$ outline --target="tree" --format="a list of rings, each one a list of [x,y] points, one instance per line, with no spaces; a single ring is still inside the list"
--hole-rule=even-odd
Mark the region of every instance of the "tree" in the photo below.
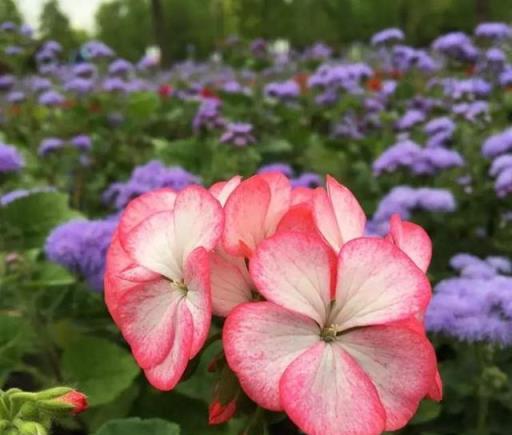
[[[95,17],[98,34],[98,38],[114,49],[118,55],[132,61],[138,60],[144,53],[147,47],[152,44],[153,38],[149,1],[133,0],[114,0],[114,1],[103,3],[98,10]]]
[[[66,52],[77,47],[77,41],[70,25],[69,18],[63,13],[59,7],[57,0],[48,0],[44,5],[40,17],[40,31],[42,39],[49,39],[58,41]]]
[[[22,22],[22,17],[20,12],[14,0],[0,0],[0,23],[7,21],[10,21],[19,24]]]

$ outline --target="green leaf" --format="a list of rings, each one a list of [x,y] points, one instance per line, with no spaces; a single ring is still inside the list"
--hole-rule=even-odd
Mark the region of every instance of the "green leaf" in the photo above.
[[[130,96],[127,105],[127,115],[134,121],[144,121],[151,117],[158,108],[160,103],[159,99],[157,95],[151,92],[141,92],[139,93],[135,93]]]
[[[421,424],[432,420],[438,417],[441,411],[441,406],[439,403],[429,400],[424,400],[420,405],[418,409],[416,414],[413,419],[410,423],[412,425],[417,424]]]
[[[128,351],[106,340],[93,337],[83,337],[71,343],[64,351],[62,358],[62,368],[65,378],[88,396],[90,406],[102,405],[110,402],[130,386],[138,374],[139,369]]]
[[[55,226],[68,220],[80,216],[78,212],[71,210],[68,206],[68,199],[67,195],[57,192],[38,192],[16,200],[4,207],[0,207],[0,234],[2,234],[4,248],[12,247],[16,249],[28,249],[42,246],[48,234]]]
[[[0,315],[0,382],[3,384],[8,374],[12,371],[16,369],[25,351],[29,350],[31,346],[30,341],[30,333],[29,328],[24,318],[5,315]]]
[[[112,420],[101,427],[94,435],[180,435],[180,428],[175,424],[158,418],[143,420],[139,418],[128,418],[126,419]]]

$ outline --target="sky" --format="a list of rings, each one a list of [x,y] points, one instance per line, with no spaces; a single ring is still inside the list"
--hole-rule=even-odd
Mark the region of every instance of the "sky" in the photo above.
[[[94,27],[94,17],[97,9],[104,0],[58,0],[62,10],[66,13],[70,19],[73,27],[86,30],[92,30]],[[26,22],[37,29],[38,25],[38,19],[45,0],[17,0],[18,5],[25,17]]]

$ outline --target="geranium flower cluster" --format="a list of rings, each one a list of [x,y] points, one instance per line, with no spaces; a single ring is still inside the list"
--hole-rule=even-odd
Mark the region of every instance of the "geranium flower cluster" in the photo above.
[[[180,381],[190,360],[200,353],[209,335],[212,316],[225,318],[222,334],[224,357],[246,395],[262,408],[284,412],[303,431],[311,435],[364,433],[373,434],[399,429],[409,421],[423,398],[441,399],[442,389],[434,351],[421,323],[432,293],[426,273],[431,257],[431,240],[422,228],[395,215],[391,219],[389,233],[383,237],[364,237],[366,217],[354,194],[329,176],[325,188],[292,187],[285,174],[269,171],[244,180],[238,176],[207,188],[192,184],[179,192],[166,188],[148,192],[131,201],[122,214],[107,255],[105,295],[106,305],[150,383],[160,390],[171,390]],[[237,397],[212,403],[210,421],[217,423],[228,420],[236,411]]]

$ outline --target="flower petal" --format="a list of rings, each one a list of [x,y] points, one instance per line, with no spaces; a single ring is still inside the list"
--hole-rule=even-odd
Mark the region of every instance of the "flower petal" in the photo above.
[[[279,224],[276,232],[295,231],[305,233],[313,233],[318,234],[311,207],[309,203],[301,203],[291,207],[282,218]]]
[[[174,227],[174,217],[172,211],[163,211],[152,215],[144,220],[129,232],[126,234],[125,239],[121,241],[126,251],[136,263],[151,271],[158,273],[170,279],[181,280],[183,273],[181,259],[177,251]]]
[[[384,430],[385,414],[374,386],[358,364],[339,345],[319,342],[293,361],[284,372],[279,385],[281,402],[285,412],[296,425],[309,435],[344,435],[363,434],[368,435],[379,434]]]
[[[291,186],[288,178],[280,173],[266,173],[258,175],[266,181],[270,189],[270,201],[265,220],[265,236],[268,237],[272,235],[275,231],[279,222],[290,206],[291,194]]]
[[[214,184],[209,188],[210,193],[217,199],[222,206],[224,206],[227,200],[231,194],[235,189],[241,182],[242,178],[241,176],[235,176],[230,179],[226,181],[221,181]]]
[[[167,188],[163,188],[145,193],[131,201],[130,202],[125,209],[120,220],[119,229],[122,238],[145,219],[153,214],[163,211],[171,211],[174,207],[177,194],[172,190]]]
[[[394,214],[391,218],[390,223],[390,227],[389,234],[385,237],[396,245],[411,258],[414,262],[422,271],[426,272],[430,264],[432,253],[432,243],[426,231],[420,226],[408,221],[402,221],[398,214]]]
[[[253,176],[240,184],[233,192],[228,199],[225,205],[225,228],[223,238],[223,243],[224,247],[229,254],[237,256],[251,256],[257,245],[260,242],[265,238],[265,219],[271,198],[270,188],[263,178],[259,176]]]
[[[151,368],[145,370],[145,374],[149,382],[156,388],[167,391],[173,389],[179,381],[184,373],[190,358],[190,351],[193,339],[192,334],[193,325],[192,318],[186,304],[180,303],[177,308],[174,318],[175,328],[176,333],[169,352],[163,361],[159,364]]]
[[[178,251],[178,257],[183,265],[190,253],[198,247],[202,247],[208,251],[212,250],[223,232],[224,219],[223,210],[219,203],[207,190],[200,186],[196,185],[190,185],[179,193],[176,199],[174,214],[174,233],[175,245]]]
[[[212,301],[213,313],[219,316],[226,317],[234,307],[242,303],[249,302],[251,298],[252,283],[247,272],[243,258],[230,256],[227,254],[222,255],[217,250],[210,254]]]
[[[265,298],[288,309],[305,315],[316,321],[322,326],[325,322],[331,298],[330,296],[335,273],[335,255],[330,249],[318,236],[293,232],[277,233],[271,238],[264,241],[260,244],[250,263],[250,274],[257,288]]]
[[[319,230],[333,249],[338,252],[343,244],[355,238],[361,237],[364,233],[366,218],[365,214],[357,200],[350,190],[340,184],[330,176],[326,176],[326,190],[319,188],[315,190],[313,202],[313,211],[316,224]]]
[[[191,315],[193,326],[193,330],[192,343],[190,353],[190,358],[193,358],[201,349],[208,335],[211,322],[211,303],[210,272],[209,259],[208,254],[204,248],[196,248],[187,258],[184,273],[184,281],[187,289],[185,301]]]
[[[345,350],[356,360],[374,384],[386,413],[386,431],[401,429],[414,415],[420,402],[425,396],[429,390],[436,372],[436,359],[434,351],[426,336],[406,327],[394,325],[374,326],[366,328],[359,328],[348,332],[340,337],[340,342]]]
[[[340,253],[338,265],[338,274],[336,290],[336,301],[331,313],[330,322],[338,325],[342,329],[347,329],[358,326],[366,326],[391,322],[419,315],[423,313],[431,297],[431,289],[426,275],[414,264],[411,259],[393,244],[383,239],[373,238],[359,238],[344,245]]]
[[[249,397],[261,406],[271,410],[277,411],[282,410],[279,399],[279,381],[283,372],[292,361],[309,347],[320,340],[319,335],[320,331],[314,321],[302,315],[287,310],[269,302],[258,302],[240,305],[232,311],[226,320],[224,327],[223,338],[224,349],[227,361],[232,370],[236,373],[244,390]]]
[[[184,300],[184,293],[164,278],[152,282],[141,284],[125,294],[119,301],[119,322],[121,331],[126,340],[130,345],[135,358],[142,368],[150,368],[162,362],[169,352],[174,339],[176,326],[173,318],[176,312],[178,304]]]

